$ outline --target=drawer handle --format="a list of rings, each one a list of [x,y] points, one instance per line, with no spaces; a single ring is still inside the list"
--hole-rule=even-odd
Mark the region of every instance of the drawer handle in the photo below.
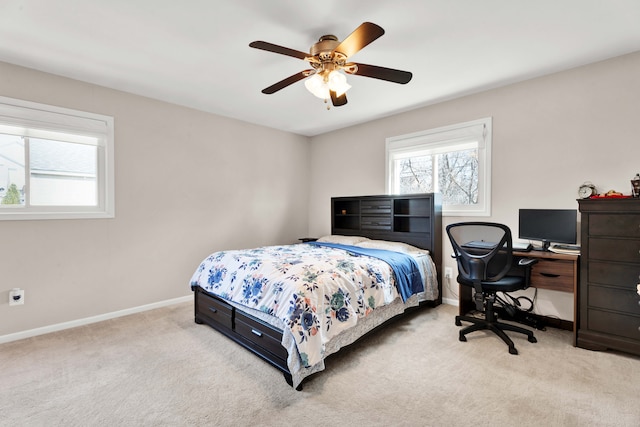
[[[218,310],[217,309],[212,307],[208,307],[209,310],[213,313],[217,313]]]
[[[259,337],[262,337],[263,333],[259,331],[254,329],[251,329],[251,332],[255,335]]]
[[[553,278],[561,277],[560,276],[559,274],[547,273],[541,272],[540,275],[543,276]]]

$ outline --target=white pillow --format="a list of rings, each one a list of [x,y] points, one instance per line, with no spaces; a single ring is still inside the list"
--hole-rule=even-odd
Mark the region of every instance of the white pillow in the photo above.
[[[368,238],[361,236],[356,236],[334,235],[326,235],[316,240],[319,242],[332,243],[336,244],[349,245],[353,246],[359,243],[370,240]]]
[[[380,240],[370,240],[361,242],[355,244],[355,246],[366,248],[386,250],[410,254],[429,254],[429,251],[425,249],[421,249],[406,243]]]

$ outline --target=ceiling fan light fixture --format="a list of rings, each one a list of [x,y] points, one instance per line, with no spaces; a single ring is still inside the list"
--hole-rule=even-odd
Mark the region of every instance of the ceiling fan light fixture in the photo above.
[[[341,96],[347,92],[352,86],[347,83],[347,79],[345,75],[336,70],[334,70],[329,73],[328,78],[328,85],[329,89],[335,92],[337,96]]]
[[[319,74],[315,74],[305,80],[305,86],[309,92],[310,92],[315,96],[322,99],[328,99],[330,95],[329,92],[329,85],[325,82],[323,77]]]

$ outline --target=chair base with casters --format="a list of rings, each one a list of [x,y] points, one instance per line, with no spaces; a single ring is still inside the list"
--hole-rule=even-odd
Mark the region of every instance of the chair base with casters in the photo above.
[[[483,330],[490,330],[503,340],[508,346],[510,354],[518,355],[518,352],[513,342],[504,331],[509,331],[521,333],[526,335],[529,342],[536,343],[537,341],[532,331],[515,325],[499,322],[496,314],[494,310],[493,302],[495,301],[495,294],[485,295],[485,318],[479,318],[468,316],[455,316],[455,322],[456,326],[462,326],[462,321],[469,322],[473,324],[459,331],[459,340],[465,342],[467,341],[466,335],[472,332]]]

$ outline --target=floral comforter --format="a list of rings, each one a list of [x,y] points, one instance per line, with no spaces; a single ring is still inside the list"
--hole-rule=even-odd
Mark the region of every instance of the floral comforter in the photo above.
[[[271,246],[254,249],[225,251],[213,253],[203,261],[192,276],[191,287],[197,286],[224,299],[278,318],[294,339],[299,355],[299,361],[303,367],[308,368],[321,363],[325,356],[325,345],[333,338],[352,327],[378,307],[386,305],[399,298],[395,275],[390,266],[384,261],[337,247],[327,247],[304,244]],[[420,271],[424,278],[428,273]]]

